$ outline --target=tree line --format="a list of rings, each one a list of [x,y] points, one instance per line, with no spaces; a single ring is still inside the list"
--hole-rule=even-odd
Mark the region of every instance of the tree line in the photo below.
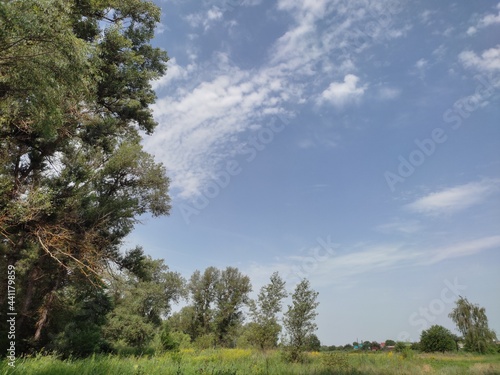
[[[323,346],[320,350],[327,351],[343,350],[346,351],[358,350],[362,351],[393,350],[400,352],[405,352],[410,349],[425,352],[452,352],[462,349],[469,352],[474,352],[484,354],[500,352],[500,342],[497,342],[497,337],[495,332],[489,328],[488,320],[485,308],[473,303],[469,302],[467,298],[459,296],[452,311],[448,315],[456,325],[457,329],[463,336],[458,336],[445,327],[438,325],[434,325],[427,329],[422,331],[418,342],[409,343],[403,342],[397,342],[391,339],[387,340],[382,344],[375,341],[354,342],[343,346]]]

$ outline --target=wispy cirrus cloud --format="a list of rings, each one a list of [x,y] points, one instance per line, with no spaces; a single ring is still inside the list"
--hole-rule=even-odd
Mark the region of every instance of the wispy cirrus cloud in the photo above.
[[[228,158],[235,157],[247,137],[246,133],[262,127],[273,115],[292,114],[287,108],[298,108],[309,100],[320,97],[338,108],[357,101],[362,97],[366,89],[366,84],[360,84],[358,76],[347,72],[356,72],[357,54],[374,44],[403,36],[408,25],[398,25],[396,14],[400,11],[401,6],[396,2],[389,0],[378,2],[360,1],[312,1],[280,0],[273,11],[287,13],[293,20],[283,34],[271,42],[267,59],[262,64],[251,69],[243,69],[231,60],[230,52],[215,51],[211,60],[200,63],[196,54],[191,54],[191,61],[183,66],[173,58],[166,76],[153,84],[160,98],[152,108],[159,124],[153,137],[144,139],[145,147],[164,163],[172,180],[172,194],[187,199],[195,198]],[[208,8],[205,3],[204,10],[187,16],[187,21],[195,28],[201,28],[206,31],[217,22],[229,22],[229,9],[210,3]],[[204,32],[196,36],[190,49],[203,42]],[[242,1],[241,6],[255,6],[261,1]],[[373,21],[370,28],[366,30],[366,21]]]
[[[482,203],[491,195],[499,191],[500,181],[496,179],[484,179],[477,182],[473,182],[444,189],[426,195],[409,204],[405,205],[407,209],[414,212],[427,215],[432,215],[451,214]]]
[[[493,235],[477,238],[451,242],[444,246],[437,247],[413,244],[392,243],[364,244],[342,247],[339,252],[335,252],[319,260],[315,260],[313,256],[306,254],[292,255],[270,264],[251,264],[246,272],[252,276],[252,280],[265,277],[277,270],[285,280],[293,282],[303,277],[308,278],[315,287],[322,287],[336,285],[353,285],[362,277],[369,277],[373,274],[399,268],[416,268],[430,266],[447,260],[476,255],[482,252],[494,249],[500,249],[500,235]]]
[[[268,71],[253,74],[228,65],[225,74],[218,74],[210,80],[201,80],[193,89],[176,93],[159,99],[152,108],[159,125],[154,136],[145,139],[145,145],[160,160],[164,162],[171,177],[173,190],[183,198],[193,198],[197,196],[203,184],[211,179],[223,160],[236,154],[241,145],[237,138],[239,134],[259,127],[269,115],[285,114],[284,102],[289,99],[293,89],[286,91],[285,85]]]
[[[413,234],[420,231],[424,227],[419,221],[415,220],[410,220],[396,219],[394,220],[383,224],[376,227],[376,230],[386,233],[397,232],[405,234]]]
[[[438,248],[428,252],[429,257],[422,262],[426,265],[433,264],[449,259],[474,255],[486,250],[495,249],[500,248],[500,235],[495,235],[458,243]]]

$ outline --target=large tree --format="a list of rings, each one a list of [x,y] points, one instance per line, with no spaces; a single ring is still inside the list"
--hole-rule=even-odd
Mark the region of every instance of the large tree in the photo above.
[[[110,262],[122,262],[119,250],[123,239],[133,228],[141,214],[164,215],[169,213],[168,179],[163,166],[154,162],[153,157],[141,149],[141,133],[152,134],[155,124],[149,105],[156,99],[149,82],[165,73],[167,58],[166,52],[152,47],[150,42],[161,12],[152,2],[138,0],[102,1],[27,0],[0,2],[0,266],[15,265],[17,273],[18,350],[44,346],[47,342],[55,308],[61,301],[61,291],[68,286],[89,283],[101,289],[101,270]],[[1,294],[0,306],[6,306],[5,294]]]
[[[202,273],[197,269],[192,275],[188,284],[191,301],[191,305],[185,307],[170,318],[170,325],[175,330],[180,330],[188,335],[202,347],[208,347],[216,345],[233,346],[236,342],[237,332],[242,323],[243,317],[242,307],[248,302],[248,295],[251,291],[250,279],[236,268],[228,267],[222,271],[214,267],[209,267]]]
[[[448,316],[456,323],[458,329],[462,334],[464,338],[466,350],[482,353],[486,353],[494,348],[494,340],[496,340],[496,336],[495,332],[489,329],[485,308],[471,303],[465,297],[460,296],[456,302],[456,306]]]
[[[220,271],[215,267],[208,267],[203,274],[197,269],[192,275],[189,282],[188,287],[191,297],[193,309],[193,334],[192,339],[194,340],[201,336],[209,334],[213,331],[214,307],[218,285],[220,277]]]
[[[216,288],[215,313],[214,319],[215,327],[215,333],[219,344],[225,346],[235,346],[237,330],[241,325],[243,320],[243,313],[241,309],[248,301],[248,294],[253,290],[248,276],[244,275],[235,267],[228,267],[220,272],[220,278]]]
[[[282,308],[282,301],[288,295],[285,289],[285,283],[279,275],[278,272],[274,272],[271,277],[269,283],[261,288],[256,301],[251,301],[250,306],[250,312],[254,323],[249,326],[250,330],[249,341],[257,346],[261,349],[269,349],[277,346],[278,337],[281,330],[281,326],[278,321],[278,313],[280,313]]]
[[[292,305],[289,305],[284,317],[284,325],[287,330],[289,338],[290,356],[292,361],[300,360],[300,354],[306,347],[307,342],[306,339],[309,335],[313,334],[317,328],[315,321],[317,314],[316,309],[320,303],[316,301],[319,293],[310,288],[310,284],[307,279],[303,279],[296,287],[292,297]]]

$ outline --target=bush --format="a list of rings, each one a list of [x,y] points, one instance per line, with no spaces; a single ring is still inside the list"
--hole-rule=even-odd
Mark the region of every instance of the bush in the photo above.
[[[166,322],[165,322],[162,330],[160,334],[160,339],[163,350],[170,351],[175,351],[179,349],[179,342],[176,341],[172,335],[170,331],[170,328]]]
[[[444,327],[438,325],[434,325],[427,330],[423,331],[421,335],[420,344],[420,349],[425,352],[438,352],[455,351],[457,346],[455,341],[454,336],[449,330]]]
[[[397,342],[395,345],[395,346],[394,350],[399,353],[403,352],[407,347],[407,344],[403,342]]]

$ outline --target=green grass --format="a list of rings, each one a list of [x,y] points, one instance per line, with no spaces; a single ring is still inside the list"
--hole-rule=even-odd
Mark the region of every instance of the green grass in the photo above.
[[[281,374],[285,375],[304,374],[322,375],[331,374],[368,374],[379,375],[396,374],[400,375],[435,374],[478,374],[500,374],[500,355],[492,355],[484,356],[468,354],[416,354],[410,353],[405,356],[393,352],[365,353],[308,353],[304,363],[285,363],[279,351],[265,353],[243,349],[198,350],[184,350],[178,353],[169,353],[151,357],[126,357],[97,355],[87,359],[61,360],[53,356],[40,356],[18,359],[14,369],[8,367],[6,360],[0,363],[0,375],[16,374],[23,375],[64,375],[68,374],[89,375],[158,375],[163,374],[210,375]]]

